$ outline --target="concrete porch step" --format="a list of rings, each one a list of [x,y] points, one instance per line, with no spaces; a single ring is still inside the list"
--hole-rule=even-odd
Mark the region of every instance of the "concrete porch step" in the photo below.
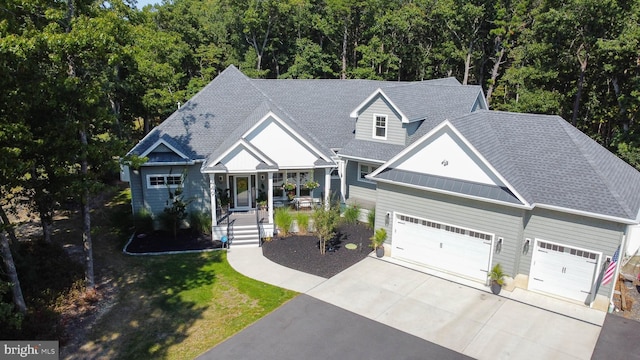
[[[233,226],[230,230],[230,246],[237,247],[241,246],[245,246],[250,247],[259,246],[259,235],[260,233],[257,225],[246,225],[242,226]]]

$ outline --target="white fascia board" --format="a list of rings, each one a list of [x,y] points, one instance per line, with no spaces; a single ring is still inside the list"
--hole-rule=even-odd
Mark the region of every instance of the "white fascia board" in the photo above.
[[[374,177],[410,152],[445,127],[449,128],[480,160],[492,173],[495,176],[515,195],[517,199],[528,207],[531,206],[524,198],[482,155],[451,123],[448,119],[447,119],[409,146],[385,163],[385,164],[369,175]]]
[[[194,161],[188,160],[190,161],[180,162],[148,162],[143,164],[142,166],[158,167],[161,166],[179,166],[192,165],[196,164],[196,161]]]
[[[484,93],[481,89],[479,92],[480,92],[479,96],[484,105],[484,109],[486,110],[490,110],[489,108],[489,104],[488,104]]]
[[[239,146],[244,146],[248,150],[253,153],[253,155],[269,165],[274,165],[273,161],[267,157],[260,151],[259,151],[252,145],[247,141],[243,139],[240,139],[237,141],[224,152],[220,155],[214,160],[210,162],[210,166],[216,164],[222,160],[226,156],[236,149]]]
[[[589,212],[557,206],[546,204],[537,204],[537,203],[532,206],[538,208],[551,210],[576,215],[587,217],[619,223],[629,225],[634,225],[638,224],[638,221],[630,219]]]
[[[249,142],[244,139],[241,139],[242,144],[246,146],[247,149],[255,154],[260,159],[268,165],[271,166],[275,166],[276,164],[273,160],[266,155],[259,149]]]
[[[252,132],[263,123],[270,118],[272,118],[285,128],[288,131],[294,135],[297,140],[301,142],[312,150],[317,155],[322,158],[326,161],[330,161],[330,158],[326,156],[314,146],[307,141],[304,137],[294,130],[284,121],[274,113],[270,111],[265,115],[261,119],[242,135],[243,139]]]
[[[340,159],[354,160],[363,162],[379,164],[384,164],[385,162],[380,160],[367,158],[353,156],[345,155],[340,155]]]
[[[160,139],[157,141],[144,152],[139,156],[141,157],[145,157],[161,144],[164,145],[181,157],[185,159],[189,159],[189,157],[184,154],[168,143],[162,139]]]
[[[365,177],[376,182],[380,182],[385,183],[411,188],[438,193],[463,198],[470,199],[478,201],[506,206],[515,208],[520,209],[531,210],[532,208],[528,205],[522,205],[490,199],[485,198],[476,196],[468,195],[450,191],[421,186],[399,182],[391,180],[375,178],[370,174]]]
[[[379,88],[374,92],[362,102],[350,113],[350,118],[357,118],[365,106],[378,95],[382,96],[386,101],[388,101],[392,108],[399,114],[400,114],[402,123],[407,123],[411,122],[403,112],[391,100],[382,90],[383,89]]]
[[[320,169],[329,168],[333,168],[337,167],[337,164],[327,164],[325,165],[315,165],[314,164],[313,169]]]

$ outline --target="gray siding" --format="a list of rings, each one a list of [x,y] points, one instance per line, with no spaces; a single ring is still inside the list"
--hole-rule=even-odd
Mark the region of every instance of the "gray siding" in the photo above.
[[[377,96],[359,116],[356,122],[356,131],[355,138],[357,139],[384,142],[391,144],[405,145],[407,137],[406,131],[403,126],[400,117],[382,97]],[[373,139],[374,124],[374,114],[383,115],[387,115],[387,140]]]
[[[435,193],[388,184],[378,183],[376,211],[376,228],[385,227],[388,233],[392,234],[393,212],[397,211],[402,213],[475,230],[494,234],[494,239],[501,237],[505,239],[500,254],[493,253],[492,264],[501,263],[506,273],[514,277],[516,270],[516,266],[521,236],[522,220],[522,211],[518,209]],[[386,218],[386,212],[392,213],[387,225]],[[390,244],[391,235],[388,240]]]
[[[138,213],[144,206],[144,200],[143,187],[145,186],[142,182],[141,170],[136,170],[130,169],[130,184],[132,204],[132,210],[134,214]]]
[[[155,167],[143,167],[139,170],[139,174],[132,173],[131,183],[133,207],[133,211],[137,212],[143,207],[148,209],[154,214],[160,214],[167,205],[168,195],[168,191],[166,187],[154,188],[148,188],[147,183],[147,175],[160,174],[181,174],[185,168],[182,166],[175,166]],[[210,212],[210,201],[208,181],[205,176],[200,173],[200,164],[186,167],[187,172],[183,187],[184,191],[184,199],[191,201],[187,211],[193,211]]]
[[[531,260],[534,247],[533,242],[535,238],[580,248],[603,253],[600,266],[602,268],[606,256],[612,256],[621,241],[625,229],[624,225],[612,222],[573,215],[545,209],[535,209],[528,213],[525,219],[524,238],[530,238],[532,242],[528,254],[521,257],[520,268],[520,274],[530,274]],[[598,294],[608,297],[611,291],[612,282],[607,285],[598,289]]]
[[[376,198],[376,184],[358,180],[359,169],[358,171],[359,162],[355,161],[348,161],[346,172],[347,178],[346,182],[347,188],[347,200],[353,201],[364,200],[371,202]]]

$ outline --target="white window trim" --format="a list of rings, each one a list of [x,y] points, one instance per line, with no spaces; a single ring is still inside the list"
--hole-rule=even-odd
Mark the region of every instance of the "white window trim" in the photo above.
[[[362,177],[361,166],[368,166],[370,171],[366,174],[370,174],[374,172],[380,165],[365,163],[359,162],[357,163],[358,167],[358,181],[363,182],[370,183],[376,183],[373,181]]]
[[[168,188],[177,188],[183,185],[184,181],[184,179],[182,175],[167,174],[149,174],[147,175],[146,176],[146,184],[148,189]],[[158,177],[163,177],[164,179],[164,184],[158,185],[151,185],[151,181],[150,181],[153,176],[153,178]],[[167,185],[167,178],[169,177],[180,177],[180,184],[173,184]]]
[[[375,139],[387,140],[388,130],[388,116],[384,114],[375,114],[374,112],[373,117],[373,128],[372,137]],[[384,133],[384,136],[379,136],[376,134],[377,126],[377,118],[380,117],[385,119]]]

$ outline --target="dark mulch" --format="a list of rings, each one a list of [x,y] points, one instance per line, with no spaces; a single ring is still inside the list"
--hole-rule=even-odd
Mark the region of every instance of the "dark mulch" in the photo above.
[[[263,244],[263,255],[272,261],[287,267],[326,278],[331,277],[365,258],[371,251],[369,244],[373,231],[368,229],[362,224],[342,224],[337,229],[335,239],[331,242],[335,251],[327,251],[324,255],[320,254],[318,237],[308,235],[292,235],[285,237],[276,237],[271,241]],[[344,247],[351,242],[359,247],[353,251]]]
[[[163,231],[154,231],[153,233],[135,236],[124,250],[131,253],[153,253],[178,251],[199,250],[218,249],[223,247],[221,241],[211,241],[211,235],[205,235],[196,233],[189,230],[180,230],[175,239],[172,233]]]

